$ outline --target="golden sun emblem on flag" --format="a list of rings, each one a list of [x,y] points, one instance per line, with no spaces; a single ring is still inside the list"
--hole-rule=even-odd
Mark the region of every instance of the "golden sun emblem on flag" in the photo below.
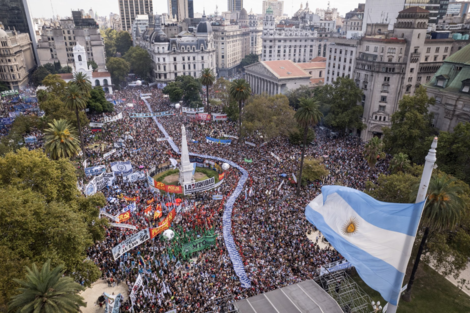
[[[350,219],[346,221],[343,227],[343,233],[346,235],[352,235],[357,232],[358,227],[358,223],[355,217],[348,218]]]

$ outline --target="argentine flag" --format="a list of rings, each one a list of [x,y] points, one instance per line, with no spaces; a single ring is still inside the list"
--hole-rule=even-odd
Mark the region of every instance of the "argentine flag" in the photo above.
[[[342,254],[356,269],[363,280],[372,288],[378,291],[386,301],[396,305],[407,266],[419,223],[425,202],[414,204],[403,204],[380,202],[364,193],[354,189],[338,186],[324,186],[320,195],[310,202],[306,209],[305,213],[307,220],[317,227],[336,250]]]

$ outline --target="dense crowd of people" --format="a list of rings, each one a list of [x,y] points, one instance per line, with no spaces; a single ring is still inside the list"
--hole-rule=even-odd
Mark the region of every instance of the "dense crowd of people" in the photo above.
[[[87,250],[89,258],[99,266],[107,283],[126,283],[130,293],[139,275],[143,278],[143,286],[136,291],[136,299],[133,303],[129,298],[121,305],[121,312],[166,312],[175,308],[179,312],[217,312],[222,297],[231,295],[237,300],[316,277],[321,266],[344,258],[331,247],[323,248],[307,238],[306,233],[315,229],[306,219],[304,213],[306,205],[318,195],[323,184],[338,184],[364,190],[366,181],[376,179],[387,167],[386,161],[379,161],[375,168],[370,168],[362,155],[363,145],[357,137],[329,138],[327,130],[317,128],[315,141],[305,149],[308,156],[321,157],[330,174],[322,181],[310,182],[297,196],[291,176],[297,175],[301,148],[290,144],[287,138],[278,138],[265,144],[260,136],[245,138],[257,147],[233,140],[231,145],[206,142],[206,137],[214,134],[236,136],[238,132],[237,123],[228,121],[214,122],[201,122],[173,107],[158,88],[139,87],[115,92],[112,99],[116,102],[115,113],[90,115],[91,122],[103,122],[105,117],[112,117],[122,112],[124,118],[105,124],[100,132],[93,132],[88,128],[84,129],[85,153],[88,167],[106,165],[106,172],[111,172],[111,161],[131,161],[134,171],[142,171],[151,174],[168,165],[170,158],[179,159],[166,140],[156,140],[164,137],[152,118],[130,118],[129,113],[149,112],[147,106],[140,97],[140,93],[152,94],[147,100],[153,112],[173,111],[174,115],[157,118],[176,144],[181,147],[181,124],[188,130],[188,146],[190,152],[219,157],[233,161],[247,170],[250,177],[234,205],[232,221],[232,232],[251,284],[251,288],[243,288],[240,284],[225,246],[222,229],[223,203],[236,187],[241,176],[237,169],[226,170],[224,182],[218,188],[187,198],[177,194],[173,198],[150,187],[147,179],[131,183],[125,182],[119,175],[112,185],[101,190],[109,202],[101,211],[115,217],[131,203],[125,199],[135,198],[136,209],[125,223],[135,226],[137,230],[113,227],[106,229],[106,239]],[[187,261],[169,252],[170,243],[159,236],[145,242],[115,260],[111,249],[137,231],[158,225],[175,205],[163,205],[176,199],[183,198],[183,208],[173,223],[172,229],[191,230],[195,228],[213,228],[217,235],[216,244],[193,255],[192,259]],[[162,206],[163,216],[156,218],[153,214],[158,205]],[[79,183],[84,188],[93,177],[87,177]],[[149,205],[153,206],[151,215],[143,213]],[[213,195],[222,195],[224,200],[214,200]],[[105,158],[104,154],[116,151]]]

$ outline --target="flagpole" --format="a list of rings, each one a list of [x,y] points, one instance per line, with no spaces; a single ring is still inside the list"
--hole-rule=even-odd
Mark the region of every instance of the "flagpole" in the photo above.
[[[436,155],[436,151],[438,139],[439,138],[435,137],[431,145],[431,149],[429,151],[425,159],[425,163],[420,183],[417,196],[415,203],[419,203],[425,201],[430,181],[436,160],[437,160]],[[398,307],[398,303],[400,296],[397,300],[397,304],[396,306],[390,303],[388,305],[386,313],[396,313]],[[408,253],[405,255],[411,255],[412,245],[407,249],[410,251],[403,251]],[[398,287],[397,287],[400,291],[403,283],[403,279]],[[407,264],[410,260],[406,260]]]

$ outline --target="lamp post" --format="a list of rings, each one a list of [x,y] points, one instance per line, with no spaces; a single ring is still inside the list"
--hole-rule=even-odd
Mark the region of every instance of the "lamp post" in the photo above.
[[[373,308],[374,312],[374,313],[378,313],[382,311],[382,306],[380,304],[380,300],[379,302],[378,300],[376,304],[373,300],[371,303],[371,304]]]

